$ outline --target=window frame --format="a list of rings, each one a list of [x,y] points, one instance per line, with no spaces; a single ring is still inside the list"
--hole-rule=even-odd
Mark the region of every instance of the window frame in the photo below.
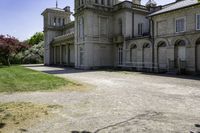
[[[178,17],[180,18],[176,18],[175,21],[175,33],[181,33],[186,32],[186,17]],[[184,21],[184,27],[183,31],[177,31],[177,25],[176,25],[178,20],[180,20],[183,19]]]
[[[200,18],[200,13],[199,14],[196,14],[196,30],[200,30],[200,19],[199,19],[199,26],[198,26],[198,16],[199,16],[199,18]],[[198,28],[199,27],[199,28]]]
[[[144,32],[143,28],[143,25],[145,24],[141,23],[138,23],[138,36],[143,36],[143,32],[144,34],[143,30]]]
[[[105,5],[105,0],[101,0],[101,5]]]

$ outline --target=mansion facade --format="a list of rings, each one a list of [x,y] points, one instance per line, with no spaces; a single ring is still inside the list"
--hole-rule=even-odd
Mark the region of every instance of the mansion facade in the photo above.
[[[70,19],[72,13],[69,6],[63,9],[57,8],[47,8],[42,14],[44,17],[45,52],[45,65],[60,65],[73,66],[79,69],[96,69],[104,67],[118,68],[122,68],[139,71],[168,72],[182,73],[180,72],[199,73],[200,71],[200,3],[196,0],[177,0],[174,2],[166,5],[158,6],[154,0],[149,0],[145,5],[141,5],[141,0],[124,1],[114,0],[75,0],[75,13],[74,11],[75,22]]]

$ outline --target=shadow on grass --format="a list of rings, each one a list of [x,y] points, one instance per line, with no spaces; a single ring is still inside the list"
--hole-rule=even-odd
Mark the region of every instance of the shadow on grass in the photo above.
[[[0,129],[4,128],[6,125],[5,123],[0,123]]]
[[[0,65],[0,68],[4,68],[9,67],[9,66]]]

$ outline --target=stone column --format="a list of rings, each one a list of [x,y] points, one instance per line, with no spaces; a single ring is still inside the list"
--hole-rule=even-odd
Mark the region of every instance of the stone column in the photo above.
[[[53,60],[53,64],[56,64],[56,47],[53,47],[53,52],[54,50],[53,55],[54,53],[53,57],[54,55]]]
[[[126,48],[126,42],[124,38],[123,47],[123,52],[122,63],[124,67],[126,64],[126,54],[127,56],[126,51],[127,53]]]
[[[60,45],[60,66],[62,63],[62,45]]]

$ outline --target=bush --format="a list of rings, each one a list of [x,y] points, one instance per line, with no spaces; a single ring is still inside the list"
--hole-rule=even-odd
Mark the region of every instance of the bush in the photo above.
[[[44,43],[43,41],[38,44],[33,46],[24,52],[24,57],[22,61],[23,64],[32,64],[43,63],[44,57]]]

